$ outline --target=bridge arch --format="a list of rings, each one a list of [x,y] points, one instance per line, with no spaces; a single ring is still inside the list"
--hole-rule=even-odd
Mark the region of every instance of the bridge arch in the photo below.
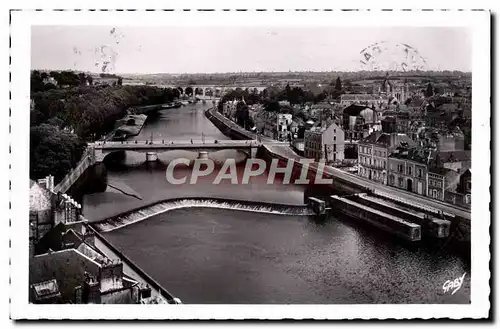
[[[214,88],[210,87],[206,87],[204,90],[204,95],[207,96],[213,97],[215,96],[214,93]]]
[[[202,95],[202,97],[205,93],[205,92],[204,88],[198,87],[197,86],[194,90],[195,95]]]

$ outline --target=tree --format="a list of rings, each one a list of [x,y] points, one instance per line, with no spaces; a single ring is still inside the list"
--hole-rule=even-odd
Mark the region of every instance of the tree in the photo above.
[[[117,84],[118,86],[122,86],[122,77],[118,77]]]
[[[342,91],[342,83],[340,77],[337,77],[335,84],[335,90],[340,91]]]
[[[172,89],[172,94],[174,99],[177,98],[179,98],[181,94],[180,90],[176,88],[174,89]]]
[[[315,96],[315,97],[314,101],[317,102],[321,102],[326,99],[327,95],[324,91],[323,93],[321,93]]]
[[[68,172],[77,164],[83,152],[85,145],[82,140],[75,135],[61,130],[54,126],[46,124],[30,128],[30,176],[34,179],[42,178],[48,175],[53,175],[57,184],[64,176]]]
[[[266,103],[265,101],[264,108],[265,110],[271,112],[279,112],[280,108],[278,101],[267,101]]]
[[[261,95],[263,99],[267,99],[269,96],[268,90],[266,89],[264,89],[261,93]]]
[[[82,85],[86,84],[87,81],[86,76],[84,73],[79,73],[78,76],[81,86]]]
[[[345,89],[349,91],[351,91],[352,85],[350,81],[351,80],[345,80],[344,83]]]
[[[31,92],[37,92],[45,90],[45,86],[43,82],[43,80],[39,71],[35,70],[31,72],[30,82],[30,86]]]
[[[430,82],[429,82],[427,86],[427,88],[425,92],[425,97],[432,97],[434,95],[433,88]]]
[[[242,102],[238,102],[236,106],[235,118],[238,125],[245,128],[249,128],[251,126],[250,123],[250,119],[248,106],[244,103]]]

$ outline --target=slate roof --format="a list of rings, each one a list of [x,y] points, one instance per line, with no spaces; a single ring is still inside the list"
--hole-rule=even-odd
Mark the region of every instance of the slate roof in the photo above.
[[[377,131],[371,134],[364,139],[360,141],[360,144],[373,144],[386,147],[396,147],[400,146],[415,147],[416,143],[410,138],[405,134],[398,133],[394,133],[394,137],[392,139],[391,136],[392,134],[385,133]],[[395,141],[395,145],[391,145],[391,141]]]
[[[448,151],[446,152],[439,152],[439,157],[440,163],[453,162],[464,162],[471,161],[471,156],[470,151]]]
[[[454,112],[458,111],[458,106],[455,104],[451,103],[448,103],[440,105],[437,109],[440,111],[450,112]]]
[[[368,109],[372,110],[372,108],[371,107],[353,104],[352,104],[345,108],[344,107],[343,114],[345,115],[354,116],[358,116],[362,110]]]
[[[409,104],[409,107],[422,107],[427,101],[425,99],[419,98],[413,98]]]
[[[436,155],[436,152],[431,150],[418,147],[407,149],[398,148],[392,152],[389,156],[391,158],[403,159],[427,165],[432,162]]]
[[[344,94],[340,96],[341,101],[342,100],[362,101],[377,100],[383,100],[383,98],[379,96],[367,94]]]

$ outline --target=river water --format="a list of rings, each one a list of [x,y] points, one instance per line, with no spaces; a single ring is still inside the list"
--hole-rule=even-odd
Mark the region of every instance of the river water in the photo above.
[[[165,163],[176,157],[196,158],[197,154],[185,151],[171,151],[159,154],[159,163],[145,164],[145,154],[130,152],[117,164],[107,164],[109,185],[107,192],[88,195],[84,197],[84,215],[91,220],[100,220],[163,199],[204,197],[214,201],[191,201],[155,206],[127,216],[123,220],[112,223],[110,231],[103,233],[110,241],[169,291],[185,303],[470,303],[470,262],[446,248],[424,245],[410,246],[381,231],[335,213],[323,221],[286,207],[248,206],[249,201],[295,205],[302,205],[304,200],[304,187],[291,185],[269,185],[258,182],[248,185],[212,185],[210,179],[195,185],[172,186],[165,180]],[[203,114],[210,105],[197,104],[161,111],[157,116],[149,118],[141,133],[133,138],[141,142],[151,138],[169,140],[202,139],[202,134],[208,139],[227,139]],[[444,292],[442,286],[446,281],[460,277],[466,272],[463,286],[454,294]],[[209,155],[220,163],[228,157],[243,161],[246,155],[237,151],[221,151]],[[115,188],[133,192],[137,197],[123,194]],[[218,198],[236,200],[226,204]]]

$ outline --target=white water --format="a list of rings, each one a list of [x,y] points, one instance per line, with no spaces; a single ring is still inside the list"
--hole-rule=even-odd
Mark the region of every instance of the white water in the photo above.
[[[162,202],[152,206],[137,210],[125,215],[99,223],[95,224],[96,229],[102,232],[108,232],[136,223],[157,215],[170,211],[183,208],[212,208],[233,210],[251,212],[266,213],[278,215],[304,215],[302,216],[314,215],[314,212],[305,206],[295,206],[251,205],[243,204],[236,201],[203,200],[195,199],[182,199],[184,200],[168,201]]]

